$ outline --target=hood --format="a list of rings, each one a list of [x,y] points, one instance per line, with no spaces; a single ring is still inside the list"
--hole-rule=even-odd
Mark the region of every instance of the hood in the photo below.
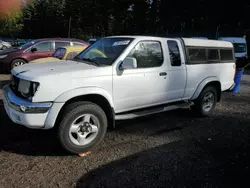
[[[0,51],[0,55],[10,54],[9,53],[20,51],[19,50],[18,48],[11,48],[9,49],[5,49],[7,50]]]
[[[49,57],[45,58],[42,58],[34,60],[28,63],[41,63],[52,62],[56,62],[61,61],[57,58],[53,57]]]
[[[56,62],[36,63],[30,63],[16,67],[11,70],[12,74],[17,76],[23,79],[34,81],[39,80],[45,77],[47,78],[51,77],[51,78],[56,76],[63,77],[79,78],[84,77],[88,77],[101,76],[107,74],[111,74],[112,68],[112,66],[98,67],[94,65],[90,65],[82,62],[60,60]],[[107,69],[111,69],[108,72]]]

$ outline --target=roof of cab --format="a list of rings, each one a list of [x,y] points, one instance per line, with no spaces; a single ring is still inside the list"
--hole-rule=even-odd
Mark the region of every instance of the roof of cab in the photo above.
[[[231,42],[227,41],[216,40],[206,39],[188,38],[174,38],[162,37],[152,36],[148,36],[126,35],[122,36],[123,35],[119,36],[109,36],[105,38],[129,38],[142,39],[142,40],[146,39],[150,40],[165,39],[183,39],[185,45],[187,46],[191,46],[208,47],[226,47],[233,48],[233,44]]]

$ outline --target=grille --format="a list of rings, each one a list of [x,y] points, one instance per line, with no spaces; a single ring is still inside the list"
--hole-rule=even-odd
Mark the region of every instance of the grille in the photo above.
[[[20,79],[17,77],[13,75],[12,78],[11,83],[11,87],[12,91],[16,94],[19,93],[18,90],[18,86]]]

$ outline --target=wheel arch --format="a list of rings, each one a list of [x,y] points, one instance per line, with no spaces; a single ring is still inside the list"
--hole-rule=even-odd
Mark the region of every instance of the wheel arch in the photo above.
[[[18,58],[14,57],[16,58],[12,59],[9,66],[10,66],[10,70],[12,67],[11,68],[13,61],[17,60],[18,59],[25,61],[27,64],[28,62],[25,58],[19,57]]]
[[[198,98],[200,94],[206,87],[211,86],[215,87],[215,88],[217,92],[217,102],[219,102],[221,98],[221,83],[217,77],[207,77],[209,78],[205,78],[198,86],[193,96],[192,96],[191,100],[194,100]]]
[[[88,89],[88,93],[83,91],[83,90],[87,89],[86,88],[82,90],[81,94],[76,90],[70,91],[66,93],[63,94],[56,99],[55,102],[64,102],[64,104],[60,110],[56,119],[55,126],[57,126],[61,119],[61,114],[62,116],[63,111],[67,105],[75,102],[82,101],[88,101],[96,104],[101,107],[104,111],[108,119],[108,125],[114,127],[115,127],[115,122],[114,124],[115,118],[114,107],[112,99],[110,95],[104,90],[100,89],[98,91],[100,92],[97,92],[97,88],[90,88]]]

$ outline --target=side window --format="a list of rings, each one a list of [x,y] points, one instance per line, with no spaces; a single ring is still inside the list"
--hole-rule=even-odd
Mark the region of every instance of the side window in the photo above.
[[[220,60],[219,59],[219,50],[217,49],[208,49],[208,61]]]
[[[85,46],[85,45],[81,43],[77,43],[73,42],[73,46]]]
[[[220,49],[220,56],[222,61],[233,60],[233,50],[231,49]]]
[[[37,52],[42,52],[51,51],[52,47],[51,49],[51,42],[44,42],[40,43],[34,46],[34,48],[38,49],[37,50]]]
[[[68,53],[68,54],[66,58],[68,60],[73,60],[76,55],[78,55],[79,52],[72,52]]]
[[[189,47],[188,52],[189,61],[193,62],[197,62],[197,63],[206,61],[206,50],[204,49],[194,48],[190,48]]]
[[[178,45],[179,44],[175,41],[169,41],[171,40],[167,41],[169,52],[170,59],[172,67],[173,66],[181,66],[181,60],[180,53]]]
[[[60,48],[58,47],[70,46],[70,42],[55,42],[55,49]]]
[[[129,57],[134,57],[137,61],[137,68],[143,68],[158,67],[162,65],[163,63],[163,57],[162,50],[160,42],[146,41],[145,42],[141,42],[136,45],[132,50],[128,56]]]
[[[60,58],[58,59],[63,59],[64,56],[66,52],[66,49],[64,48],[58,48],[54,53],[52,56],[53,57]]]

